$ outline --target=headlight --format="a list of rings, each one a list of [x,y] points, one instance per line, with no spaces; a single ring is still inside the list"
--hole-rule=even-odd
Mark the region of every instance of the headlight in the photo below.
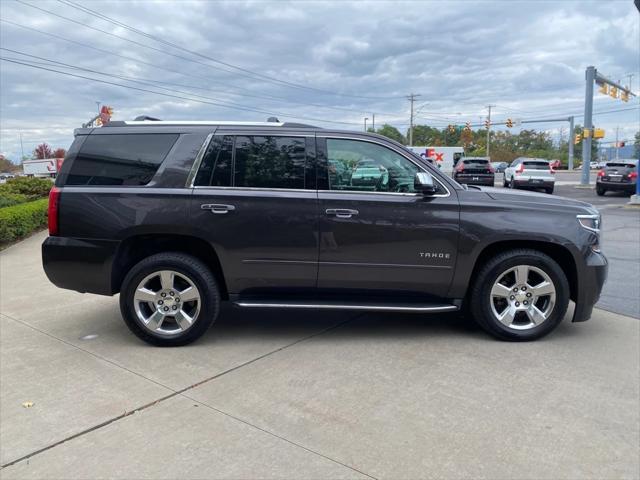
[[[577,219],[582,227],[588,230],[599,234],[601,225],[601,216],[598,214],[588,214],[586,215],[577,215]]]

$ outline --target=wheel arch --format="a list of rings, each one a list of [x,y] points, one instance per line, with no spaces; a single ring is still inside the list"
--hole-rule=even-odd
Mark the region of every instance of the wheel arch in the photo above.
[[[504,240],[489,244],[482,249],[478,255],[470,276],[467,290],[465,296],[466,300],[471,290],[470,287],[473,283],[482,267],[492,258],[496,255],[509,250],[524,249],[530,249],[538,251],[547,255],[553,259],[561,268],[565,274],[569,283],[570,293],[570,299],[576,301],[578,290],[578,279],[577,266],[573,254],[566,246],[556,243],[533,240]]]
[[[126,275],[133,265],[145,258],[158,253],[167,252],[182,252],[193,256],[204,262],[211,270],[219,284],[221,298],[224,300],[228,299],[228,292],[220,260],[214,247],[204,239],[195,236],[175,234],[139,234],[128,237],[122,241],[116,253],[111,272],[111,287],[113,293],[118,293]]]

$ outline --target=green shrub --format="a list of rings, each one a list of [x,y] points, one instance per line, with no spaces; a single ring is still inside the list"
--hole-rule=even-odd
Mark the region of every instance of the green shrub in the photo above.
[[[0,208],[0,245],[4,243],[10,242],[32,233],[34,231],[47,225],[47,215],[48,199],[41,199],[35,201],[2,208]]]
[[[24,203],[31,199],[27,196],[22,194],[12,193],[6,193],[0,191],[0,208],[11,206],[19,204]]]
[[[3,196],[3,193],[19,194],[28,196],[31,200],[48,196],[49,192],[53,185],[53,183],[50,179],[33,177],[17,177],[7,180],[6,184],[0,185],[0,196]]]

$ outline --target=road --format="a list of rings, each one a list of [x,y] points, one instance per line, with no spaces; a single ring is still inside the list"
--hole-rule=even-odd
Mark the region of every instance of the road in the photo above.
[[[128,332],[120,317],[116,298],[93,296],[58,289],[48,282],[41,269],[39,247],[45,236],[43,232],[0,252],[0,461],[2,478],[371,478],[638,478],[640,433],[640,321],[596,308],[590,321],[573,325],[567,317],[554,333],[538,342],[514,344],[492,340],[468,320],[454,315],[417,315],[252,311],[225,308],[218,323],[196,345],[171,349],[149,347]],[[620,208],[626,199],[607,197],[601,199],[569,186],[557,188],[562,195],[591,197],[603,210],[605,246],[612,261],[610,282],[638,292],[639,275],[624,276],[631,263],[637,213]],[[626,303],[615,287],[603,295],[602,306],[613,310]]]

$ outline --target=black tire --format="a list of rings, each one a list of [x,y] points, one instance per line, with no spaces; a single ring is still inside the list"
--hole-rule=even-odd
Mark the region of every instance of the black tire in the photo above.
[[[554,190],[554,187],[548,187],[550,188],[546,188],[545,191],[548,194],[553,194]]]
[[[531,341],[545,336],[558,326],[564,317],[568,306],[570,291],[568,281],[561,267],[549,256],[536,250],[526,249],[517,249],[508,251],[497,255],[486,262],[480,269],[474,281],[470,294],[470,309],[475,320],[485,331],[499,339],[509,341]],[[499,276],[508,269],[518,265],[529,265],[544,271],[552,281],[556,290],[556,300],[548,318],[538,325],[526,330],[518,330],[504,325],[494,316],[491,306],[491,291]]]
[[[604,196],[606,192],[606,189],[603,188],[598,185],[596,187],[596,194],[599,196]]]
[[[510,189],[515,189],[517,188],[515,184],[514,179],[512,178],[508,185]]]
[[[506,179],[506,175],[504,178],[503,176],[503,188],[507,188],[508,187],[508,183]]]
[[[214,322],[218,315],[220,304],[220,294],[215,277],[209,268],[201,261],[190,255],[177,252],[168,252],[153,255],[144,259],[132,267],[123,281],[120,294],[120,307],[122,316],[126,324],[135,335],[149,344],[166,347],[186,345],[196,340],[204,334]],[[172,270],[188,278],[197,288],[200,293],[200,308],[190,327],[179,333],[169,336],[156,333],[146,328],[136,314],[134,303],[134,294],[140,282],[149,275],[159,270]]]

